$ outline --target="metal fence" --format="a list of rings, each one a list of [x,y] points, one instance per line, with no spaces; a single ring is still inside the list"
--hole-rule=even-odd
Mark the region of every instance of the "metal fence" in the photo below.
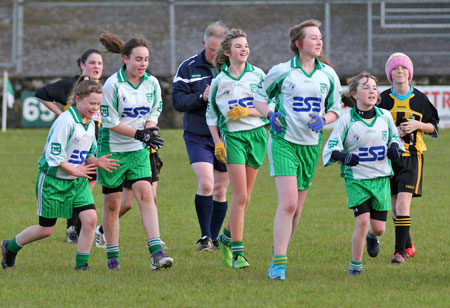
[[[184,29],[186,21],[190,18],[186,12],[190,10],[194,12],[209,8],[228,10],[238,9],[247,10],[269,9],[274,12],[288,8],[296,10],[300,7],[310,10],[323,21],[324,51],[327,57],[337,61],[345,72],[345,67],[352,67],[344,61],[352,62],[353,57],[345,60],[352,41],[344,42],[349,48],[342,48],[341,43],[346,30],[342,14],[343,8],[351,6],[351,8],[358,6],[365,16],[353,16],[362,20],[366,19],[366,24],[356,26],[360,37],[354,39],[361,41],[354,46],[364,51],[359,58],[366,60],[365,67],[370,70],[378,66],[377,59],[396,51],[407,51],[401,46],[408,46],[408,54],[419,58],[426,57],[425,63],[439,62],[441,58],[450,56],[450,4],[449,0],[423,1],[402,1],[398,0],[384,1],[343,0],[289,1],[184,1],[180,0],[154,1],[52,1],[12,0],[12,5],[2,8],[11,12],[9,22],[0,23],[3,28],[2,46],[9,46],[10,55],[3,54],[0,67],[14,69],[16,75],[28,74],[24,67],[27,57],[35,57],[24,53],[24,45],[30,38],[26,36],[25,25],[27,25],[26,12],[36,10],[42,11],[60,9],[65,12],[69,10],[85,10],[87,15],[92,10],[108,10],[114,8],[143,8],[159,12],[160,17],[168,31],[167,43],[157,42],[158,46],[165,50],[159,56],[167,60],[167,49],[169,49],[169,64],[162,69],[156,67],[158,73],[174,75],[179,61],[187,56],[182,52],[184,43],[180,43],[185,35]],[[258,20],[258,15],[248,19],[243,15],[244,22],[239,22],[244,26]],[[432,43],[411,44],[415,40],[432,40]],[[444,69],[442,73],[450,75],[450,68]],[[221,13],[216,12],[210,16],[220,17]],[[351,28],[355,26],[349,22],[347,26]],[[197,36],[201,39],[201,27]],[[10,35],[9,39],[5,37],[5,33]],[[281,30],[287,33],[287,28]],[[134,16],[130,16],[131,23]],[[276,41],[276,37],[269,40]],[[30,62],[25,65],[31,67]],[[111,14],[109,11],[103,15]],[[343,63],[339,62],[343,58]]]

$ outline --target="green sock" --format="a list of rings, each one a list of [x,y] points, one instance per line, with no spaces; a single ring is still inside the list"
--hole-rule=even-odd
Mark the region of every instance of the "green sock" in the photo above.
[[[282,265],[286,266],[288,260],[287,255],[283,255],[279,256],[273,255],[272,260],[274,266],[278,266]]]
[[[223,232],[220,236],[220,239],[225,245],[230,246],[231,244],[231,232],[226,229],[226,226],[223,230]]]
[[[358,262],[356,261],[351,260],[350,265],[350,269],[354,270],[358,270],[361,271],[363,266],[363,262],[361,261]]]
[[[83,267],[81,266],[87,265],[90,257],[90,252],[86,253],[78,252],[77,250],[76,259],[76,268]]]
[[[153,254],[162,250],[162,245],[160,237],[156,237],[148,239],[147,244],[148,247],[151,254],[153,255]]]
[[[6,247],[8,251],[16,254],[24,247],[22,246],[17,242],[16,237],[18,236],[15,236],[8,244]]]
[[[231,243],[231,247],[233,256],[234,259],[237,255],[243,255],[244,251],[244,246],[243,241],[232,241]]]
[[[119,259],[119,244],[115,244],[117,245],[107,245],[106,248],[107,258],[108,260],[113,257],[117,260]]]
[[[369,232],[368,233],[368,237],[370,238],[374,238],[377,236],[375,235],[374,235]]]

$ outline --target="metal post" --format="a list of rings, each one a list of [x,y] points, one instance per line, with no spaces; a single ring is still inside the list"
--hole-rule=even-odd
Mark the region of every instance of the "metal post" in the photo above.
[[[18,0],[18,24],[17,35],[18,39],[17,44],[17,49],[16,70],[16,74],[20,74],[22,72],[23,56],[23,40],[24,36],[23,31],[24,25],[23,4],[24,0]]]
[[[373,46],[372,42],[373,36],[372,38],[373,33],[372,24],[372,2],[368,2],[367,5],[367,36],[368,44],[367,42],[368,53],[368,57],[367,63],[368,69],[372,69],[373,67]]]
[[[18,7],[17,0],[13,0],[13,16],[12,35],[12,46],[11,50],[12,60],[13,65],[17,64],[16,63],[17,47],[17,11]]]
[[[174,76],[176,72],[176,37],[175,10],[175,2],[174,0],[170,0],[169,3],[169,11],[170,33],[170,72],[172,76]]]
[[[331,56],[330,51],[331,50],[330,45],[330,35],[331,37],[330,28],[330,4],[327,0],[327,2],[325,2],[324,11],[325,9],[325,43],[324,41],[325,48],[325,52],[324,50],[325,55],[329,60]]]

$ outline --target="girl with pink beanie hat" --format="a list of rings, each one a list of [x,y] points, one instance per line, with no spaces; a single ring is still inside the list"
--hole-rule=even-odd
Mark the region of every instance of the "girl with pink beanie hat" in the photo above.
[[[436,109],[425,94],[410,85],[413,75],[413,64],[410,58],[402,53],[394,53],[388,59],[385,66],[386,77],[394,86],[381,93],[381,100],[379,107],[390,111],[395,122],[406,151],[398,160],[392,162],[394,175],[391,179],[391,192],[392,212],[395,228],[395,249],[391,264],[401,264],[416,254],[416,250],[411,240],[410,231],[411,222],[410,211],[411,202],[413,197],[420,197],[422,193],[423,153],[427,150],[423,139],[424,133],[436,139],[438,135],[438,129],[439,117]]]

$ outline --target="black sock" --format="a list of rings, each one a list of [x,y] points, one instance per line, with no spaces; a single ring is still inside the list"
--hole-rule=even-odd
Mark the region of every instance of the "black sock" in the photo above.
[[[409,233],[411,222],[410,216],[398,216],[396,217],[398,218],[394,219],[395,227],[395,234],[396,238],[395,249],[395,253],[399,253],[403,255],[404,255],[404,250],[406,249],[406,245]]]
[[[210,230],[211,235],[213,240],[216,240],[221,230],[222,225],[225,218],[228,206],[227,201],[222,202],[216,201],[213,200],[213,210],[211,219]]]
[[[201,196],[197,194],[195,197],[195,203],[197,215],[199,223],[201,229],[202,237],[205,236],[211,237],[210,227],[211,223],[211,218],[213,210],[213,204],[212,195],[208,196]]]

